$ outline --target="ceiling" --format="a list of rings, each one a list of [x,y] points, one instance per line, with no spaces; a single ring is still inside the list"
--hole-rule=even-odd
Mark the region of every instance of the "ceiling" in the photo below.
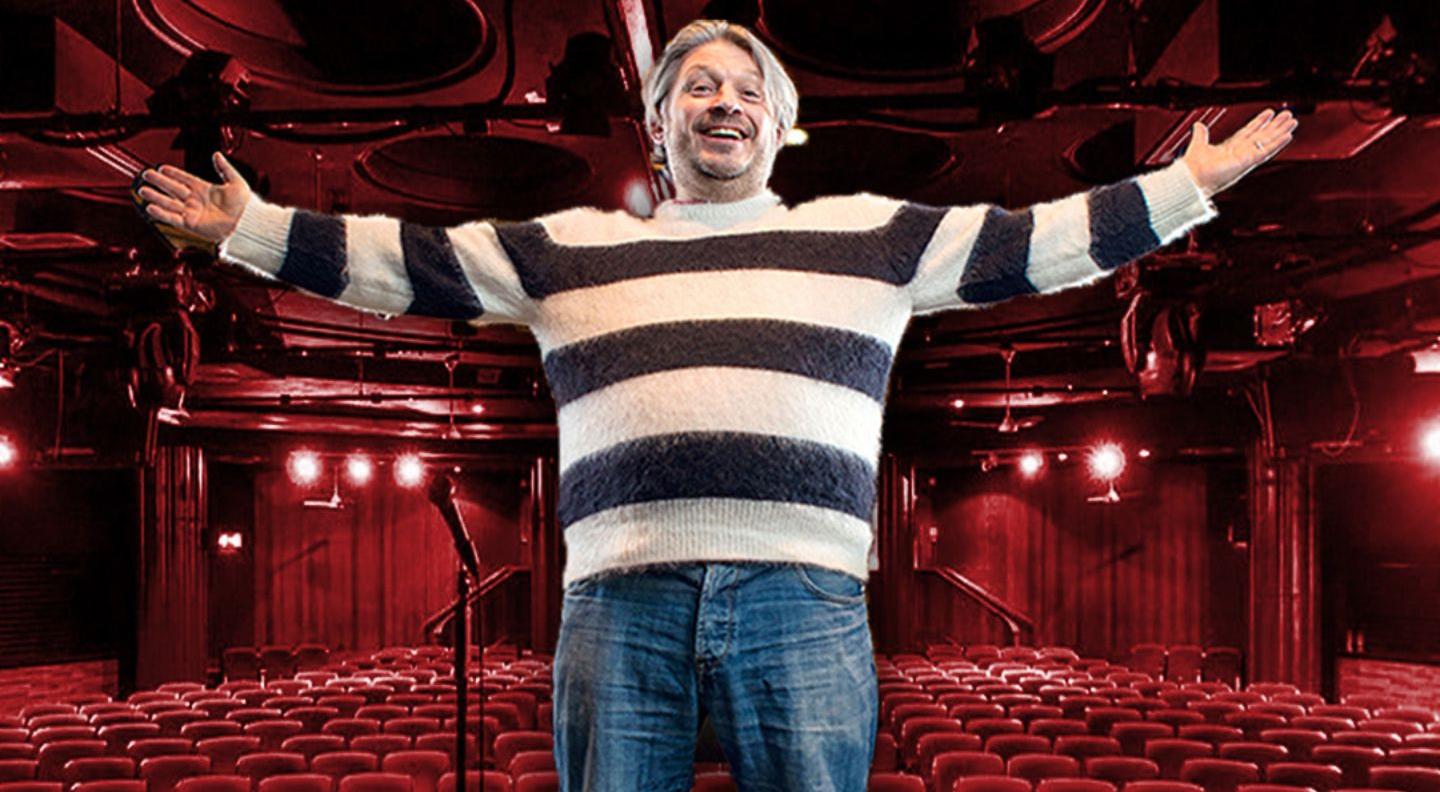
[[[214,147],[228,151],[258,190],[274,201],[329,212],[378,212],[426,223],[522,218],[579,204],[647,213],[669,188],[650,167],[637,91],[639,76],[678,27],[699,16],[723,17],[751,25],[787,62],[801,92],[800,124],[810,139],[781,153],[772,185],[788,202],[860,189],[937,204],[990,202],[1017,207],[1116,180],[1170,161],[1198,119],[1220,140],[1264,107],[1292,106],[1302,122],[1292,147],[1217,200],[1221,217],[1187,239],[1097,285],[993,308],[916,318],[896,361],[887,430],[902,434],[942,426],[994,444],[1008,405],[1015,438],[1052,419],[1137,404],[1140,380],[1125,365],[1122,318],[1138,293],[1142,356],[1158,309],[1190,306],[1202,318],[1185,354],[1198,370],[1193,397],[1219,419],[1185,443],[1233,442],[1257,383],[1296,370],[1392,371],[1409,350],[1432,344],[1440,327],[1436,67],[1440,12],[1405,2],[1335,2],[1321,19],[1299,0],[973,0],[951,3],[773,0],[437,0],[420,4],[359,0],[333,7],[294,0],[10,0],[0,15],[0,369],[17,387],[0,391],[0,417],[50,461],[125,459],[159,429],[244,438],[263,431],[435,443],[554,440],[554,416],[534,342],[526,330],[365,315],[219,267],[203,255],[175,256],[134,210],[127,187],[142,166],[166,161],[199,170]],[[1335,397],[1341,417],[1350,409],[1346,390]]]

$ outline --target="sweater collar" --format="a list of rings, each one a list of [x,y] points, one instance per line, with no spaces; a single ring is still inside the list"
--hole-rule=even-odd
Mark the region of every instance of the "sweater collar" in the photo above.
[[[683,202],[672,199],[662,203],[655,209],[654,218],[663,221],[685,221],[698,222],[713,228],[723,228],[756,219],[765,212],[781,204],[780,198],[768,188],[751,197],[731,202]]]

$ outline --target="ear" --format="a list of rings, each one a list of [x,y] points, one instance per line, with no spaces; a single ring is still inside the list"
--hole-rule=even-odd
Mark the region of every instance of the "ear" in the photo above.
[[[657,145],[663,145],[664,141],[664,131],[661,123],[653,123],[648,125],[648,130],[651,141]]]

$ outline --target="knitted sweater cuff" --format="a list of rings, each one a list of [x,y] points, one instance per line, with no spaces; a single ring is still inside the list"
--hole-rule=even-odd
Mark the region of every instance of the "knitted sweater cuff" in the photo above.
[[[287,208],[267,203],[253,193],[243,210],[235,230],[223,240],[219,248],[219,257],[228,263],[236,264],[263,276],[273,278],[284,262],[293,211]]]
[[[1177,160],[1166,167],[1143,175],[1137,180],[1144,193],[1150,215],[1152,228],[1163,244],[1167,244],[1191,228],[1215,217],[1218,213],[1214,203],[1206,197],[1183,161]]]

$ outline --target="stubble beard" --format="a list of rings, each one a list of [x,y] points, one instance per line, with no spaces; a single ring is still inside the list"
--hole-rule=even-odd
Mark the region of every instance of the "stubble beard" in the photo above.
[[[666,145],[674,179],[690,192],[703,200],[715,202],[728,202],[751,197],[766,188],[776,154],[773,148],[761,145],[755,149],[751,158],[732,169],[716,167],[704,159],[692,134],[675,134]]]

